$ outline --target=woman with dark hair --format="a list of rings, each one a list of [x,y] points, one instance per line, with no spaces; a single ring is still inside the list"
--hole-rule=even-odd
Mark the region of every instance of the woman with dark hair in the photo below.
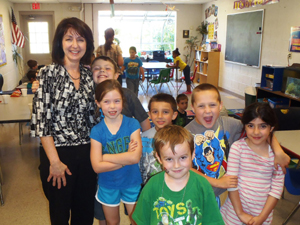
[[[118,71],[119,75],[118,80],[122,86],[122,74],[121,67],[123,66],[124,62],[122,55],[122,51],[119,45],[117,45],[113,43],[114,37],[115,34],[113,29],[111,28],[109,28],[105,30],[105,44],[98,47],[96,51],[96,56],[107,56],[113,59],[117,64],[119,68],[118,67]]]
[[[52,46],[52,57],[53,63],[41,69],[39,73],[39,87],[36,92],[33,103],[33,109],[31,131],[32,136],[36,136],[40,137],[42,146],[40,148],[40,175],[45,195],[49,202],[50,217],[52,225],[67,224],[70,219],[70,211],[71,213],[71,225],[93,225],[95,187],[96,185],[96,175],[92,168],[90,160],[90,130],[95,125],[94,116],[95,109],[94,94],[94,85],[91,71],[83,66],[90,64],[91,57],[94,50],[93,37],[91,29],[82,21],[77,18],[66,18],[61,21],[56,30]]]

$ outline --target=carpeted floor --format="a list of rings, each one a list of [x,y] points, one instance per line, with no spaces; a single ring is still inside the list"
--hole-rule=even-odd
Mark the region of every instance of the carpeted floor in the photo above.
[[[237,119],[241,119],[241,118],[243,114],[243,110],[245,109],[227,109],[227,111],[228,115]]]

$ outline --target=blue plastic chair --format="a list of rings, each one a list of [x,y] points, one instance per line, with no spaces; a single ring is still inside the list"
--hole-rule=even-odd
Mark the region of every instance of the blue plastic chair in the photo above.
[[[288,192],[293,195],[300,195],[300,169],[292,168],[287,168],[285,178],[285,187]],[[283,223],[283,225],[287,224],[289,220],[295,213],[299,208],[300,206],[300,200],[298,203],[291,212],[288,216]]]
[[[152,69],[149,71],[149,75],[153,77],[155,75],[157,75],[157,77],[160,73],[160,69]],[[158,62],[160,61],[155,60],[151,60],[148,62]]]

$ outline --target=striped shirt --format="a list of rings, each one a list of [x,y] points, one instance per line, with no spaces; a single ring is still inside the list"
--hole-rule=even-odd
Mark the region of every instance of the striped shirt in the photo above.
[[[284,183],[284,175],[281,168],[275,171],[274,164],[274,154],[270,146],[269,149],[269,157],[264,157],[257,154],[253,151],[250,148],[247,144],[245,138],[235,142],[231,147],[229,155],[227,171],[227,175],[234,175],[238,176],[238,188],[229,188],[228,191],[233,191],[238,190],[243,209],[244,212],[257,217],[261,212],[267,200],[268,196],[272,196],[278,199],[280,199]],[[239,219],[236,214],[229,197],[228,197],[221,209],[222,216],[226,224],[234,225],[235,224],[243,224]],[[273,211],[272,211],[265,222],[262,224],[271,224],[273,215]]]

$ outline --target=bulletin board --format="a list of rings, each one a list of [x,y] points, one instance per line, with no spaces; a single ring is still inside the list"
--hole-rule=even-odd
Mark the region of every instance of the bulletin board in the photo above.
[[[264,10],[256,10],[242,13],[230,14],[227,17],[227,26],[226,43],[225,58],[225,62],[228,62],[255,67],[260,67],[261,44],[262,42],[263,28]]]
[[[0,17],[0,67],[6,65],[7,62],[6,57],[5,46],[4,33],[3,18],[1,14]]]
[[[212,40],[213,38],[214,40],[214,24],[212,23],[208,25],[208,39]]]

